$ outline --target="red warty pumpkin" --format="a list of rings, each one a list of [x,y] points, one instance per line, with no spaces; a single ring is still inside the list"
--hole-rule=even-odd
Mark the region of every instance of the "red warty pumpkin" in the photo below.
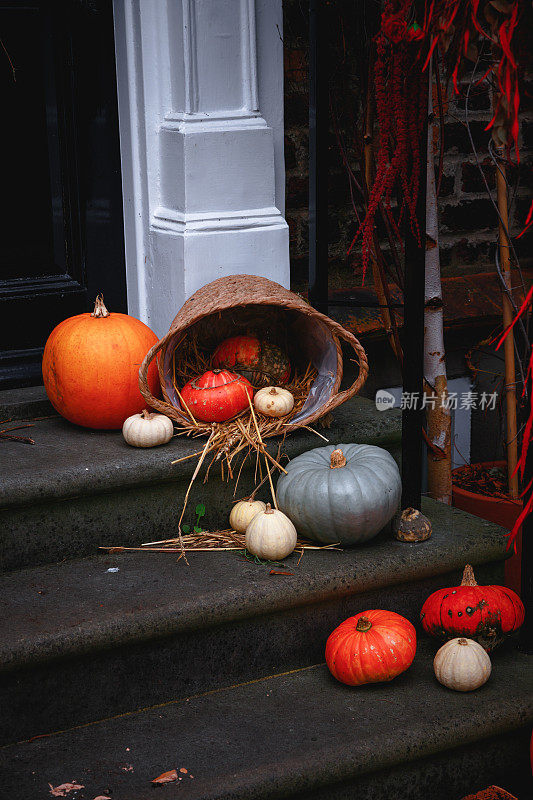
[[[230,419],[249,406],[248,398],[253,399],[253,389],[249,382],[242,376],[226,370],[216,370],[206,372],[201,376],[191,380],[185,385],[181,393],[183,401],[196,419],[207,422],[222,422]]]
[[[125,314],[107,311],[102,298],[98,296],[93,313],[85,313],[66,319],[55,327],[45,345],[42,364],[43,381],[49,398],[55,409],[69,421],[82,426],[99,429],[120,429],[126,418],[143,410],[146,403],[139,390],[139,368],[147,352],[157,341],[156,335],[142,322]],[[156,397],[159,392],[159,378],[155,359],[148,370],[148,382],[150,390]]]
[[[277,346],[261,340],[253,336],[236,336],[223,341],[216,349],[212,358],[213,367],[228,369],[243,375],[255,387],[274,385],[282,385],[288,382],[290,374],[290,363],[286,354]]]
[[[524,621],[524,606],[516,593],[508,588],[496,585],[478,586],[471,566],[466,564],[461,585],[436,591],[425,601],[421,611],[421,619],[424,629],[431,635],[444,640],[460,637],[474,639],[489,651],[504,640],[505,636],[518,629]]]
[[[325,656],[329,670],[336,679],[348,685],[356,686],[371,683],[390,681],[410,666],[416,653],[416,632],[414,626],[405,618],[394,612],[382,610],[369,610],[348,618],[333,631],[327,640]]]

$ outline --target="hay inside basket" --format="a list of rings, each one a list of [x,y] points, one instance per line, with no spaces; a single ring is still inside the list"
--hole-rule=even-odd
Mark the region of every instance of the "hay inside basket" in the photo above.
[[[254,420],[251,409],[246,409],[234,418],[223,423],[206,423],[195,419],[191,409],[184,403],[180,390],[187,381],[211,368],[210,361],[211,353],[207,347],[201,345],[196,334],[186,334],[179,346],[174,349],[172,360],[172,384],[182,408],[187,414],[188,421],[181,424],[177,434],[195,437],[208,437],[209,444],[206,453],[214,452],[213,461],[223,459],[222,469],[226,474],[228,480],[233,480],[236,460],[240,453],[263,452],[269,460],[279,468],[279,464],[266,450],[263,440],[275,436],[284,436],[292,420],[300,413],[306,402],[317,375],[317,370],[310,362],[302,372],[293,372],[289,381],[285,386],[294,396],[294,407],[289,414],[281,418],[271,418],[256,412]],[[201,454],[202,450],[184,458],[189,458]]]

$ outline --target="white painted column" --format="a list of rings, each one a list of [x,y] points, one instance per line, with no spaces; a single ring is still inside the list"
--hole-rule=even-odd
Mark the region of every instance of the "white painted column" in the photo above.
[[[162,335],[184,300],[199,287],[220,276],[241,273],[265,276],[289,286],[288,230],[284,217],[282,0],[115,0],[114,6],[129,311]]]

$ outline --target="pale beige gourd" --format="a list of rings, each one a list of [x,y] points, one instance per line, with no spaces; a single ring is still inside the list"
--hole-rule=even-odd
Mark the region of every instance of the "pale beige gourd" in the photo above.
[[[285,416],[290,413],[294,406],[294,398],[290,391],[279,387],[270,386],[258,390],[254,398],[254,405],[257,411],[269,417],[279,418]]]
[[[273,509],[267,504],[266,509],[255,516],[247,527],[245,537],[246,549],[252,554],[267,560],[281,560],[285,558],[294,550],[297,540],[297,532],[291,520],[279,510]]]
[[[145,409],[141,413],[133,415],[127,418],[123,424],[122,431],[125,441],[131,446],[144,448],[157,446],[167,443],[172,438],[174,430],[172,421],[164,415],[152,412]]]
[[[441,647],[434,658],[434,672],[440,683],[447,687],[456,691],[471,691],[477,689],[487,681],[491,673],[491,663],[490,658],[482,646],[475,641],[461,637],[450,640]]]
[[[265,503],[261,501],[249,498],[238,502],[234,505],[230,514],[229,520],[230,528],[238,533],[244,534],[249,524],[256,515],[260,512],[265,511],[266,507]]]

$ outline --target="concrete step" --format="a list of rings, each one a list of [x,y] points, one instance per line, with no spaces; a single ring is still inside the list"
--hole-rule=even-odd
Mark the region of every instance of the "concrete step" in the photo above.
[[[50,797],[50,787],[75,781],[84,787],[69,796],[89,800],[103,795],[118,800],[153,800],[152,779],[169,770],[177,769],[180,781],[155,790],[166,797],[182,797],[187,800],[273,800],[287,797],[302,800],[400,800],[457,800],[494,782],[521,798],[530,797],[528,741],[533,714],[533,659],[518,652],[510,642],[493,654],[493,672],[487,684],[474,693],[456,693],[439,685],[433,676],[432,659],[437,646],[425,638],[420,641],[413,666],[391,683],[352,688],[336,683],[323,664],[189,698],[87,726],[80,726],[76,705],[71,708],[71,729],[47,737],[6,747],[0,751],[2,776],[0,797],[12,800],[43,800]]]
[[[202,450],[204,440],[175,437],[167,446],[146,450],[128,447],[120,432],[102,432],[79,428],[57,417],[35,420],[28,432],[36,442],[34,446],[5,440],[0,443],[0,457],[3,468],[0,489],[0,569],[10,570],[94,554],[100,544],[138,544],[175,535],[180,510],[197,458],[192,458],[173,465],[172,461]],[[378,412],[371,401],[355,397],[336,410],[332,427],[322,432],[333,442],[354,441],[382,446],[399,456],[401,419],[399,411]],[[208,483],[202,484],[202,472],[192,490],[189,503],[190,516],[183,521],[195,523],[193,511],[197,502],[205,504],[207,512],[202,524],[209,530],[226,527],[235,485],[221,482],[219,467],[216,463],[211,471]],[[312,432],[304,430],[288,436],[282,451],[290,458],[325,443]],[[255,459],[249,459],[241,475],[236,497],[243,497],[253,489]],[[268,447],[273,454],[277,453],[278,440],[270,440]]]
[[[423,507],[435,526],[432,539],[420,544],[401,544],[384,532],[366,545],[346,551],[306,551],[299,564],[297,554],[284,561],[292,576],[269,575],[270,568],[250,563],[234,553],[190,553],[188,567],[173,554],[147,553],[121,553],[33,568],[0,576],[0,669],[2,676],[0,691],[0,742],[6,742],[33,736],[282,671],[322,661],[326,637],[343,618],[366,608],[387,608],[402,613],[416,623],[424,599],[438,587],[456,584],[465,563],[474,563],[479,583],[502,582],[505,545],[502,528],[430,500]]]
[[[30,418],[34,418],[48,416],[55,416],[56,412],[48,399],[44,386],[39,386],[26,387],[22,389],[9,389],[0,391],[0,420],[24,420]]]

